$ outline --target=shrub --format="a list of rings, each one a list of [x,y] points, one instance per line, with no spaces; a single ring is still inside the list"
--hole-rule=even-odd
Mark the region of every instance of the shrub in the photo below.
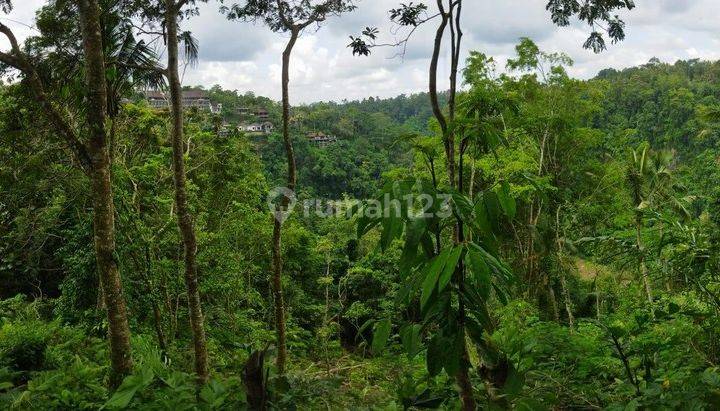
[[[6,366],[16,371],[35,371],[43,369],[45,362],[45,355],[52,327],[38,321],[33,321],[20,324],[18,323],[5,323],[0,330],[0,366]]]

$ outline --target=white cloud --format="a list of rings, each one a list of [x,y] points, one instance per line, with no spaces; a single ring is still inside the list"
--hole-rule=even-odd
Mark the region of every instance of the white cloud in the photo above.
[[[637,0],[637,9],[622,14],[627,23],[627,38],[599,56],[581,48],[589,29],[580,25],[563,28],[553,26],[542,0],[471,0],[466,3],[464,15],[465,50],[478,50],[496,57],[501,68],[514,53],[514,45],[521,36],[532,37],[544,50],[566,52],[577,62],[569,73],[587,79],[606,67],[620,68],[646,63],[652,56],[668,62],[689,58],[720,59],[720,33],[717,29],[716,16],[720,15],[720,2],[716,0]],[[389,49],[376,49],[370,57],[353,57],[347,47],[349,35],[359,33],[365,26],[378,26],[384,36],[392,41],[395,29],[387,20],[387,10],[398,5],[401,0],[362,0],[354,13],[331,19],[318,31],[311,30],[296,44],[291,72],[291,94],[293,103],[327,100],[357,99],[369,96],[389,97],[402,93],[425,91],[427,87],[427,69],[435,28],[431,25],[418,29],[410,42],[404,59],[394,58],[395,52]],[[278,99],[280,95],[280,59],[288,35],[272,32],[263,25],[228,21],[217,12],[217,2],[201,5],[201,15],[190,20],[187,26],[200,41],[200,64],[195,68],[188,68],[184,78],[186,84],[198,84],[209,87],[215,84],[242,92],[248,91]],[[31,25],[35,10],[45,2],[41,0],[16,1],[16,8],[8,18]],[[31,29],[8,20],[1,20],[14,29],[22,39],[30,34]],[[446,85],[447,69],[442,68],[440,73]],[[446,64],[448,52],[442,58]],[[0,40],[0,47],[8,46]]]

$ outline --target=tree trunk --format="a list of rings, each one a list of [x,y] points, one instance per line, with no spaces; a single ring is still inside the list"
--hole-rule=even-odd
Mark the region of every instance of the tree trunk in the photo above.
[[[117,387],[132,370],[132,363],[129,328],[126,308],[115,249],[114,208],[107,137],[105,128],[107,91],[106,92],[105,69],[98,3],[94,0],[80,0],[79,5],[85,61],[87,96],[87,116],[90,133],[88,151],[91,163],[91,178],[94,215],[94,240],[97,263],[108,317],[111,363],[112,369],[110,383],[112,387]]]
[[[168,76],[170,92],[172,126],[171,135],[173,150],[173,167],[178,226],[180,231],[184,247],[185,280],[187,289],[187,295],[193,339],[195,359],[195,370],[197,374],[199,384],[207,383],[209,376],[208,357],[202,309],[198,281],[196,256],[197,252],[197,243],[193,220],[189,210],[186,191],[186,180],[184,158],[183,117],[181,102],[182,96],[178,65],[178,55],[177,16],[179,12],[174,0],[166,0],[166,21],[168,56]]]
[[[465,329],[466,321],[466,311],[463,296],[465,293],[465,266],[462,258],[458,265],[455,273],[458,283],[458,298],[459,302],[458,315],[459,328],[463,344],[459,370],[456,376],[456,380],[460,389],[460,394],[462,409],[466,411],[475,410],[476,406],[472,386],[469,375],[470,362],[468,353]],[[459,156],[458,179],[458,189],[461,194],[463,192],[464,162],[463,164],[464,152],[464,143],[461,143]],[[456,245],[463,244],[465,240],[463,222],[458,217],[456,232],[457,232]]]
[[[441,21],[436,32],[429,71],[429,92],[433,113],[441,128],[445,152],[449,184],[451,188],[459,187],[459,191],[462,192],[462,171],[464,150],[461,146],[459,158],[459,177],[456,182],[455,148],[454,134],[448,126],[448,121],[442,112],[439,102],[437,85],[438,81],[437,74],[440,54],[444,35],[449,23],[451,31],[451,67],[450,80],[451,86],[449,98],[450,122],[454,120],[459,52],[462,35],[459,16],[460,6],[457,11],[457,20],[453,20],[453,11],[456,6],[450,1],[448,11],[444,6],[443,0],[437,0]],[[458,324],[463,342],[463,350],[460,361],[460,368],[455,377],[458,387],[463,410],[472,410],[476,409],[472,385],[469,376],[470,363],[465,338],[465,309],[462,297],[460,297],[458,312],[459,316]],[[465,268],[461,260],[455,273],[459,294],[463,295],[465,283]],[[454,227],[453,240],[456,245],[464,242],[463,222],[459,219]]]
[[[454,144],[450,145],[447,122],[440,107],[438,95],[437,82],[437,73],[442,42],[449,19],[449,16],[443,12],[441,16],[442,20],[436,32],[430,66],[429,73],[429,92],[433,113],[441,128],[443,141],[446,154],[446,161],[449,183],[454,189],[455,185]],[[438,0],[438,4],[442,7],[442,2]]]
[[[147,291],[151,299],[153,314],[154,326],[158,340],[158,343],[164,357],[167,353],[167,343],[162,322],[162,314],[157,298],[151,278],[152,272],[152,262],[149,247],[146,243],[145,250],[145,266],[146,270],[145,275],[145,279]]]
[[[458,383],[462,408],[465,411],[474,411],[476,407],[473,391],[473,387],[469,377],[469,367],[470,361],[466,341],[463,344],[463,352],[461,356],[461,368],[456,377],[456,382]],[[463,339],[465,335],[463,328]]]
[[[559,310],[556,297],[554,290],[552,286],[552,282],[548,280],[548,285],[547,283],[548,291],[548,298],[549,302],[553,315],[554,320],[559,323],[560,321],[560,317]]]
[[[276,362],[277,370],[280,375],[284,374],[287,360],[285,307],[282,286],[282,271],[283,263],[281,251],[282,229],[283,219],[280,214],[276,214],[274,222],[272,254],[273,276],[272,280],[275,309],[275,322],[277,341],[277,357]],[[286,153],[288,166],[287,189],[294,192],[296,185],[296,164],[292,142],[289,131],[290,104],[289,99],[289,69],[291,53],[300,33],[300,29],[295,28],[291,30],[291,36],[282,55],[282,101],[283,123],[283,137]],[[281,214],[288,205],[290,198],[284,195],[280,208]]]
[[[569,326],[572,330],[574,326],[574,318],[571,305],[570,296],[567,284],[563,262],[563,244],[560,235],[560,212],[562,207],[558,206],[556,210],[556,245],[557,249],[558,271],[560,278],[562,293],[564,304],[568,317]]]
[[[574,316],[572,312],[572,307],[568,288],[564,271],[561,270],[560,275],[560,279],[562,292],[563,296],[564,304],[568,317],[568,322],[571,329],[574,327]]]
[[[645,261],[645,256],[644,254],[645,250],[643,245],[641,236],[642,224],[642,218],[638,213],[636,216],[636,244],[638,252],[638,261],[644,288],[651,312],[654,316],[652,288],[650,283],[648,270]]]

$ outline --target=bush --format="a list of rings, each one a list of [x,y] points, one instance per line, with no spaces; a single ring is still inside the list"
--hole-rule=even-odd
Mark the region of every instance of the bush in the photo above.
[[[33,321],[20,324],[16,323],[5,323],[0,330],[0,366],[6,366],[16,371],[35,371],[43,369],[45,364],[45,354],[47,349],[48,341],[52,332],[51,327],[38,321]]]

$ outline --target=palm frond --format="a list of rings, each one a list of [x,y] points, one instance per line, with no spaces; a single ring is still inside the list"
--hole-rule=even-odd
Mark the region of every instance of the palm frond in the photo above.
[[[183,49],[186,62],[192,67],[194,67],[197,65],[199,53],[199,44],[198,40],[194,37],[190,31],[183,31],[178,37],[179,41],[183,44]]]

